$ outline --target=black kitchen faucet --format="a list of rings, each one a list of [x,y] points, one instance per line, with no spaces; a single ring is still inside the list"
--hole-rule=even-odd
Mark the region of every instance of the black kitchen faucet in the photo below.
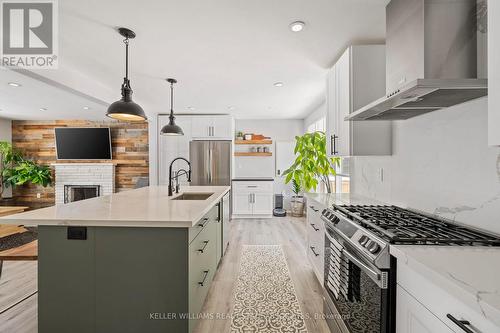
[[[168,196],[172,196],[173,194],[173,186],[172,182],[175,178],[176,182],[176,188],[175,186],[176,193],[179,193],[179,186],[178,179],[181,175],[186,174],[188,182],[191,182],[191,166],[190,162],[186,159],[182,157],[177,157],[171,161],[169,168],[169,179],[168,192]],[[188,171],[181,169],[176,172],[174,176],[172,170],[173,163],[178,160],[183,160],[187,163],[189,168]]]

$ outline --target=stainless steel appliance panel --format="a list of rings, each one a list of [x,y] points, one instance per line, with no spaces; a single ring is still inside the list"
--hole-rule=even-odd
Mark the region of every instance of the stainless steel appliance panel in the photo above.
[[[211,141],[211,151],[210,162],[211,166],[210,177],[210,185],[231,185],[231,159],[232,149],[230,141]]]
[[[199,185],[204,186],[210,184],[210,141],[191,141],[190,144],[190,160],[192,173],[191,180],[191,185]]]
[[[368,260],[350,243],[349,238],[334,226],[327,224],[325,237],[325,278],[324,285],[326,290],[325,309],[329,315],[338,313],[332,321],[339,327],[341,332],[358,333],[394,333],[394,324],[392,316],[392,308],[394,304],[392,300],[392,286],[395,282],[390,277],[390,270],[381,270]]]
[[[203,186],[210,185],[224,185],[231,186],[231,153],[232,155],[231,141],[192,141],[190,144],[190,159],[192,167],[192,180],[191,185],[199,185]]]

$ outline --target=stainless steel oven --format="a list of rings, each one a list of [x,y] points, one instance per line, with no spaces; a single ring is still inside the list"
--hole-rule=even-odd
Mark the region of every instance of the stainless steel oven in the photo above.
[[[364,251],[360,249],[359,239],[364,240],[363,235],[359,235],[359,229],[343,222],[341,230],[328,220],[326,224],[325,245],[325,308],[327,320],[333,332],[360,333],[390,333],[395,332],[394,316],[395,312],[394,304],[395,298],[395,260],[389,259],[389,265],[383,268],[377,267],[376,260],[367,256]],[[381,254],[390,257],[389,252]]]
[[[333,333],[343,332],[354,333],[390,333],[395,332],[396,299],[395,295],[396,279],[396,259],[389,254],[390,244],[397,244],[421,246],[425,245],[484,246],[500,246],[500,239],[494,235],[466,227],[445,219],[411,209],[405,209],[395,206],[373,205],[340,205],[334,204],[331,208],[323,209],[321,217],[325,224],[325,273],[324,277],[325,295],[325,315]]]

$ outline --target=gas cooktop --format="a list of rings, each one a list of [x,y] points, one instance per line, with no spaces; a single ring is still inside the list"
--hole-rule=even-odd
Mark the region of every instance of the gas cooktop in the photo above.
[[[392,244],[440,245],[489,246],[500,246],[500,239],[498,236],[456,224],[449,220],[420,212],[402,208],[395,206],[371,205],[333,205],[333,210],[341,213],[350,220],[378,236],[380,238]],[[328,209],[324,211],[323,215],[334,212]]]

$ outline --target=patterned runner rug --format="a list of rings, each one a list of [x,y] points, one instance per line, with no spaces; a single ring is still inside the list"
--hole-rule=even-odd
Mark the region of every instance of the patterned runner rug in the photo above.
[[[305,322],[289,272],[281,245],[244,245],[242,252],[239,274],[235,289],[235,301],[232,312],[231,333],[270,333],[274,332],[299,333],[307,333]]]

